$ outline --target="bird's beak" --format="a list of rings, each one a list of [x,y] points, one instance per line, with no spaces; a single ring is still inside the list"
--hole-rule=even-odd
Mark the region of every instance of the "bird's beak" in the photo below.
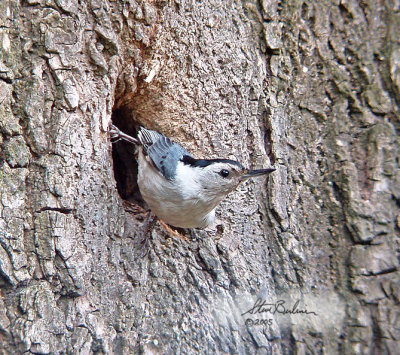
[[[263,169],[251,170],[245,170],[244,174],[242,175],[240,179],[243,180],[245,180],[249,178],[265,175],[269,174],[277,169],[271,168],[267,169]]]

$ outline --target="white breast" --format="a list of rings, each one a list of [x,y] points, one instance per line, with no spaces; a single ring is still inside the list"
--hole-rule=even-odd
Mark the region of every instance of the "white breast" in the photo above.
[[[149,206],[153,213],[167,223],[175,227],[190,228],[205,228],[211,225],[215,219],[215,207],[219,201],[210,201],[203,193],[200,185],[192,168],[180,162],[178,163],[177,172],[175,181],[166,180],[163,176],[150,162],[148,156],[145,156],[141,148],[139,149],[138,166],[138,185],[143,198]]]

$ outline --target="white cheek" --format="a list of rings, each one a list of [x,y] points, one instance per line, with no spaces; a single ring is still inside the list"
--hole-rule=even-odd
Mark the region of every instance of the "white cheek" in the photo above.
[[[202,193],[202,189],[199,180],[199,173],[198,169],[191,167],[181,162],[178,162],[176,174],[175,178],[176,184],[180,188],[183,198],[187,199],[192,198],[196,198]]]

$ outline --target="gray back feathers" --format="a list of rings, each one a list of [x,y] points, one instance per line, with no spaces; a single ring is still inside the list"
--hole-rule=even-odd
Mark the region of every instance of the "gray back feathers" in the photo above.
[[[167,179],[169,180],[174,179],[178,162],[185,156],[191,156],[184,148],[167,137],[157,132],[141,127],[138,133],[138,139],[142,145],[145,153],[149,156],[154,165],[163,175]]]

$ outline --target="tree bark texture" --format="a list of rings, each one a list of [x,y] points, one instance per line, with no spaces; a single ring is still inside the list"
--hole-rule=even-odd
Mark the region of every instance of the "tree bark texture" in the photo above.
[[[400,220],[399,119],[400,87],[400,2],[393,0],[274,1],[158,0],[149,1],[5,0],[0,2],[0,141],[1,145],[0,196],[0,348],[2,353],[213,354],[396,354],[400,346],[400,310],[399,245]],[[186,231],[189,242],[171,236],[156,223],[145,247],[142,242],[145,215],[129,201],[136,192],[134,155],[114,149],[106,132],[111,120],[129,134],[140,124],[168,135],[198,157],[235,158],[251,168],[277,167],[266,183],[263,178],[245,183],[218,207],[219,224],[215,229]]]

